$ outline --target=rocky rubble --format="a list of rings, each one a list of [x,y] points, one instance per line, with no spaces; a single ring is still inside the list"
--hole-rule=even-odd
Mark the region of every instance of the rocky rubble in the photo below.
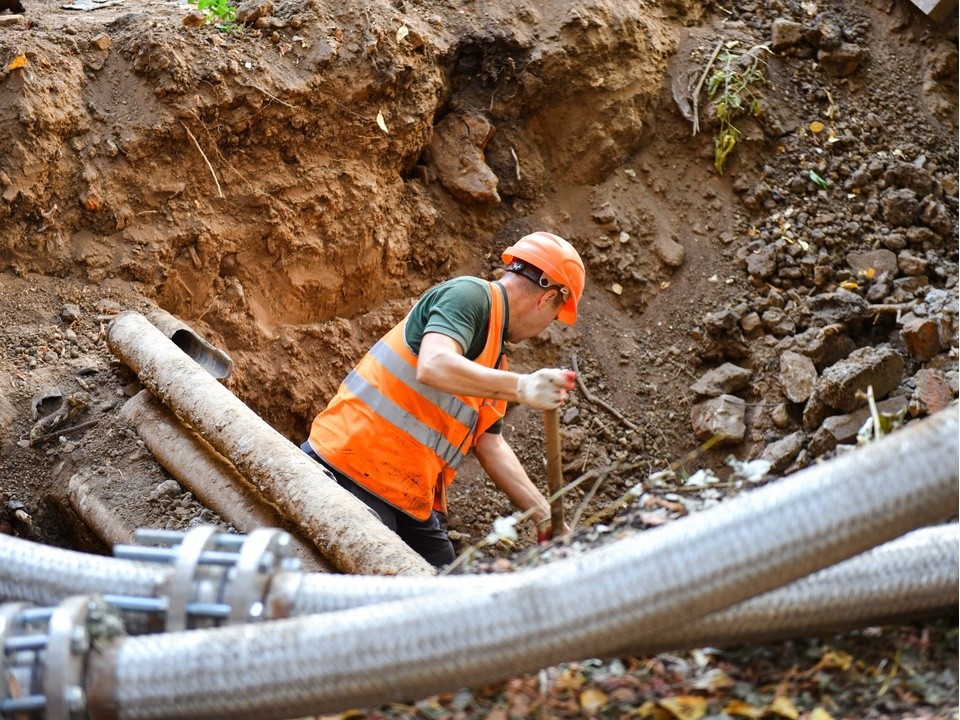
[[[937,130],[882,83],[861,90],[883,99],[891,114],[862,113],[846,101],[845,86],[835,78],[858,77],[857,70],[870,64],[867,37],[873,29],[853,8],[823,11],[814,3],[784,3],[784,12],[776,17],[741,6],[737,22],[770,48],[769,85],[763,89],[763,104],[777,124],[761,116],[744,133],[770,150],[735,170],[734,186],[748,214],[742,225],[746,240],[731,252],[755,289],[752,298],[734,307],[706,313],[695,333],[702,376],[689,389],[697,399],[691,410],[692,427],[701,441],[712,437],[732,446],[753,441],[745,450],[771,460],[774,473],[793,470],[854,441],[870,414],[868,394],[881,414],[910,420],[934,412],[957,398],[957,226],[958,184],[955,152],[947,163],[930,159]],[[956,49],[938,47],[927,62],[938,67],[956,65]],[[799,79],[800,98],[793,98],[776,83],[788,69]],[[773,405],[753,387],[767,377],[783,401]],[[753,377],[751,382],[721,390],[720,378]],[[934,106],[940,107],[937,93],[951,88],[929,84]]]

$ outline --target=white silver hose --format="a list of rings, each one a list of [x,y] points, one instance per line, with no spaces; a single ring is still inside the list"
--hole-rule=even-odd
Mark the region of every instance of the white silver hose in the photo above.
[[[484,683],[570,659],[605,655],[650,636],[652,628],[669,629],[781,586],[953,513],[958,503],[958,418],[955,406],[890,438],[739,497],[731,502],[579,557],[530,570],[521,584],[510,578],[469,594],[436,595],[257,625],[122,639],[103,655],[91,655],[88,683],[89,711],[92,718],[277,718],[336,711],[457,688],[465,682]]]

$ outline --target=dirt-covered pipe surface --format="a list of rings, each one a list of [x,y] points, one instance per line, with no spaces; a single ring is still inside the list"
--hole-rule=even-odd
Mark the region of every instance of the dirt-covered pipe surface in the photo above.
[[[296,531],[229,462],[149,392],[143,390],[124,404],[121,413],[136,429],[148,450],[167,471],[203,503],[242,533],[248,533],[259,527],[278,527],[290,532],[294,554],[300,560],[302,569],[307,572],[328,571],[332,569],[312,544],[301,540]]]
[[[952,513],[957,506],[958,408],[951,407],[886,439],[741,496],[717,508],[699,513],[565,562],[530,570],[522,584],[495,581],[468,596],[442,594],[259,625],[120,639],[104,654],[89,657],[88,711],[92,718],[207,718],[277,718],[338,711],[498,680],[567,660],[605,655],[643,638],[654,627],[673,628],[808,575]]]
[[[225,457],[297,526],[336,567],[350,573],[432,575],[435,570],[373,515],[364,504],[342,488],[296,446],[267,424],[139,313],[128,311],[118,314],[108,327],[107,339],[111,351],[135,372],[148,389]]]

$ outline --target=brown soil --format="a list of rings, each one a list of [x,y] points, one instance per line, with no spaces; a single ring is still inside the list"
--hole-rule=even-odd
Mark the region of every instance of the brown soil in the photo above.
[[[681,474],[708,467],[725,478],[727,457],[754,458],[770,443],[803,427],[801,406],[786,400],[778,358],[784,340],[811,328],[807,300],[847,283],[874,304],[914,302],[931,288],[957,293],[957,23],[933,23],[906,0],[855,3],[773,0],[724,2],[445,3],[436,0],[351,3],[299,0],[245,3],[246,27],[225,32],[210,23],[198,25],[193,7],[165,1],[68,3],[26,0],[23,14],[0,13],[0,315],[3,319],[0,486],[7,501],[22,502],[31,523],[9,518],[11,531],[48,543],[106,552],[66,499],[71,477],[94,478],[122,526],[184,527],[220,519],[174,485],[117,412],[136,381],[106,350],[103,328],[120,309],[162,306],[232,355],[236,368],[226,385],[276,429],[297,443],[355,360],[431,284],[458,273],[495,277],[500,250],[527,230],[550,229],[573,241],[588,264],[587,284],[577,328],[556,327],[510,353],[515,370],[577,363],[587,392],[575,392],[562,420],[565,479],[610,466],[584,515],[611,504],[636,482],[678,461]],[[694,111],[692,93],[719,41],[732,50],[768,44],[777,17],[801,23],[805,36],[779,53],[761,52],[769,83],[759,88],[762,115],[739,120],[742,138],[721,176],[712,165],[718,122],[703,92]],[[726,360],[751,370],[744,440],[701,453],[691,422],[694,380]],[[449,523],[463,546],[486,536],[493,519],[512,511],[473,462],[452,489]],[[536,482],[544,482],[541,414],[518,406],[508,414],[505,433]],[[924,260],[920,283],[856,274],[849,254],[881,248]],[[96,423],[30,444],[30,433],[47,406],[80,393],[71,423]],[[893,316],[845,327],[857,347],[896,341]],[[902,390],[921,367],[955,371],[956,352],[946,348],[923,363],[907,356]],[[903,221],[888,192],[911,184],[918,207]],[[776,249],[776,268],[766,275],[747,262],[765,246]],[[828,54],[842,43],[862,50],[852,70]],[[589,484],[567,498],[568,513],[576,513]],[[459,164],[472,182],[455,183],[445,168]],[[816,459],[809,451],[793,467]]]

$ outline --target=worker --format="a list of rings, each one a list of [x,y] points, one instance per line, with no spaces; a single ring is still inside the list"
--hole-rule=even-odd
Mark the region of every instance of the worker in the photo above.
[[[508,371],[503,342],[516,343],[540,334],[555,320],[573,326],[585,281],[584,265],[575,248],[563,238],[547,232],[534,232],[519,239],[501,255],[506,269],[499,281],[490,282],[474,277],[456,277],[430,288],[404,319],[370,349],[340,386],[336,395],[316,418],[301,449],[328,469],[337,482],[370,507],[380,519],[431,564],[439,568],[455,560],[454,549],[440,518],[447,513],[446,491],[470,449],[498,489],[536,524],[539,542],[550,539],[550,507],[500,433],[507,402],[517,402],[541,409],[559,408],[576,382],[574,371],[547,367],[526,375]]]

